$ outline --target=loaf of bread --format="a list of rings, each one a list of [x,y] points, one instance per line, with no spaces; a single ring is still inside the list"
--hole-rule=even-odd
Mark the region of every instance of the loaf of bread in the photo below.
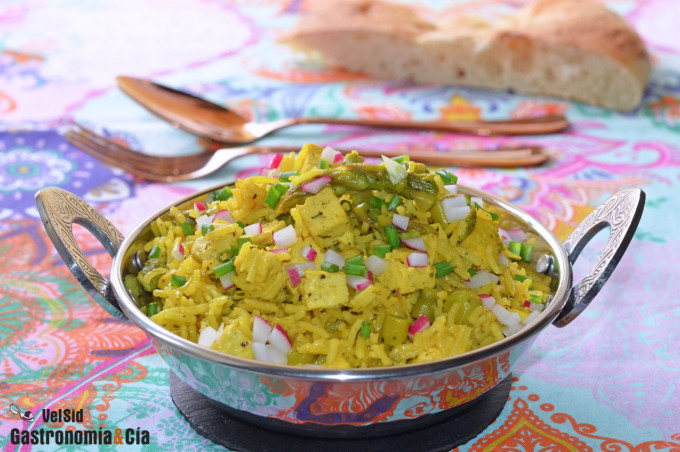
[[[651,66],[649,56],[640,37],[620,16],[597,3],[585,0],[537,0],[510,16],[488,23],[479,19],[463,17],[440,23],[429,21],[404,5],[370,0],[340,0],[317,7],[304,16],[292,31],[281,38],[281,42],[314,58],[321,57],[326,64],[382,79],[407,80],[415,83],[471,86],[561,97],[623,111],[633,110],[639,103],[647,83]]]

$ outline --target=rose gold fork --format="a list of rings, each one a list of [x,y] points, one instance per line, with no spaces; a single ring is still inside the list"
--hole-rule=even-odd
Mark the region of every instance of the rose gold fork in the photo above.
[[[68,141],[77,147],[105,163],[122,169],[136,176],[153,181],[169,182],[196,179],[214,173],[235,159],[251,154],[272,153],[288,153],[292,151],[299,151],[300,147],[273,147],[251,146],[221,148],[216,151],[206,150],[197,154],[182,156],[152,156],[128,148],[77,124],[67,135]],[[540,165],[547,160],[548,156],[539,145],[498,149],[446,152],[431,152],[413,151],[407,152],[412,160],[440,166],[480,166],[511,167]],[[403,151],[379,150],[359,150],[360,155],[367,157],[379,157],[383,155],[392,157],[403,154]],[[350,152],[339,150],[343,153]]]

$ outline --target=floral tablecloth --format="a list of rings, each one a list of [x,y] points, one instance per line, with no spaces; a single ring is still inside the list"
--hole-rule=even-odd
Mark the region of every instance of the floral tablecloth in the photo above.
[[[540,113],[566,113],[573,125],[568,132],[554,136],[485,138],[437,133],[398,132],[334,126],[310,125],[288,129],[263,140],[263,144],[301,145],[310,142],[343,148],[428,149],[432,152],[508,143],[537,143],[549,147],[551,163],[533,169],[456,169],[460,181],[504,198],[526,209],[563,239],[600,202],[623,187],[642,187],[648,195],[644,215],[633,241],[613,276],[584,314],[566,328],[547,327],[516,369],[509,399],[498,419],[458,450],[678,450],[680,446],[680,293],[680,234],[677,223],[680,201],[680,2],[673,0],[613,0],[606,4],[623,15],[640,31],[653,57],[654,71],[641,107],[629,115],[560,100],[452,87],[418,86],[373,80],[304,63],[275,43],[276,35],[291,25],[312,0],[115,0],[3,0],[0,4],[0,392],[0,443],[8,450],[48,450],[59,446],[13,444],[11,430],[62,431],[75,428],[121,430],[142,428],[149,431],[150,445],[125,445],[126,449],[207,450],[219,448],[193,431],[175,407],[168,392],[168,369],[139,328],[112,319],[84,292],[49,242],[37,214],[33,194],[43,186],[59,186],[80,196],[108,217],[124,234],[153,211],[196,190],[257,171],[268,157],[244,158],[207,179],[172,184],[149,183],[107,166],[67,143],[63,132],[73,118],[146,152],[187,154],[199,148],[198,139],[176,130],[146,112],[116,89],[114,77],[121,74],[149,77],[223,103],[256,120],[266,121],[291,116],[444,119],[520,117]],[[440,16],[470,13],[492,18],[523,4],[515,0],[451,1],[422,1]],[[111,258],[83,228],[75,228],[86,255],[106,275]],[[82,425],[40,417],[42,408],[83,408]],[[576,276],[582,276],[596,257],[606,236],[597,236],[576,265]],[[22,421],[16,409],[33,411],[36,420]]]

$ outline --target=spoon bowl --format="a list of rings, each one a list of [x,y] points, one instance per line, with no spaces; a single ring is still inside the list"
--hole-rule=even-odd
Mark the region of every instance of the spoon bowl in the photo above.
[[[328,124],[427,130],[432,130],[480,135],[534,135],[560,132],[569,126],[567,119],[561,115],[550,115],[537,117],[494,121],[426,121],[367,119],[307,118],[287,118],[265,123],[252,122],[232,110],[191,94],[147,80],[125,76],[117,76],[117,83],[121,90],[152,113],[169,122],[175,127],[198,136],[226,144],[237,145],[249,144],[280,129],[300,124]]]

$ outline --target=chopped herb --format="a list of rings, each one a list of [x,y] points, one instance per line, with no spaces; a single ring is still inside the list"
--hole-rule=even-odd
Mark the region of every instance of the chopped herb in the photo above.
[[[445,261],[434,264],[433,267],[434,267],[436,271],[435,276],[436,278],[440,278],[449,274],[454,270],[454,265],[449,262]]]
[[[205,236],[208,233],[214,230],[214,225],[210,224],[203,224],[201,227],[201,235]]]
[[[154,246],[151,250],[148,255],[149,258],[156,258],[160,256],[161,251],[160,247],[156,246]]]
[[[327,262],[323,262],[321,266],[321,269],[326,272],[335,273],[339,272],[339,267],[338,265]]]
[[[478,270],[474,268],[470,268],[468,271],[468,273],[472,276],[476,275],[478,271]]]
[[[374,254],[379,257],[381,258],[385,258],[386,254],[390,251],[391,251],[391,246],[389,245],[379,245],[375,247]]]
[[[246,225],[241,221],[237,221],[236,224],[242,229],[244,229]]]
[[[365,321],[363,321],[361,327],[360,336],[363,338],[368,338],[370,337],[371,329],[371,322]]]
[[[177,275],[172,275],[171,278],[171,285],[175,287],[179,287],[183,286],[186,282],[187,278],[183,276]]]
[[[188,221],[184,221],[186,222],[182,223],[181,227],[186,236],[190,236],[195,234],[194,233],[193,226]]]

